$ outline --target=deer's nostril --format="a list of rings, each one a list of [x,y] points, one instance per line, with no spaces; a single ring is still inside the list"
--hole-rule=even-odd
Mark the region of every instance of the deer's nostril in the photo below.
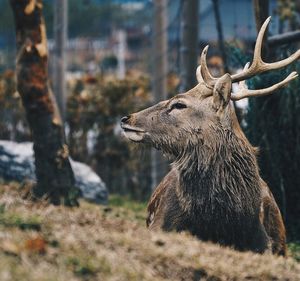
[[[129,116],[125,116],[121,118],[121,123],[126,123],[130,118],[130,114]]]

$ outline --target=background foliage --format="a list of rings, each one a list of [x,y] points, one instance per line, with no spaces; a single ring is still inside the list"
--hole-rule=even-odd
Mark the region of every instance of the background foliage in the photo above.
[[[129,75],[123,80],[117,80],[111,77],[97,76],[99,77],[86,76],[81,79],[71,79],[68,87],[69,93],[67,105],[67,136],[72,157],[76,160],[90,164],[106,183],[111,192],[117,192],[121,194],[126,194],[138,199],[146,199],[151,191],[149,185],[150,181],[150,165],[149,152],[147,148],[141,149],[130,146],[122,135],[119,123],[121,117],[145,107],[150,104],[149,87],[149,78],[139,75]],[[0,139],[9,139],[19,141],[30,141],[30,135],[23,108],[18,94],[15,89],[14,72],[7,71],[0,76],[0,101],[5,109],[0,111]]]
[[[250,100],[248,113],[246,119],[247,125],[246,132],[251,142],[260,148],[259,162],[262,175],[272,189],[272,191],[282,211],[287,223],[289,236],[299,239],[300,227],[299,215],[300,213],[300,175],[299,171],[300,163],[300,97],[299,93],[300,83],[298,78],[286,87],[280,90],[268,97],[259,98]],[[267,87],[277,81],[283,80],[291,71],[296,70],[299,74],[300,68],[299,62],[285,69],[265,75],[260,78],[253,80],[253,87],[258,88]],[[284,50],[279,50],[277,58],[284,57],[290,54],[290,51]]]
[[[136,155],[142,152],[127,144],[128,143],[122,136],[119,124],[121,117],[147,106],[150,98],[149,93],[149,81],[146,77],[132,75],[123,80],[118,80],[110,78],[98,77],[87,77],[82,80],[78,79],[71,83],[69,89],[71,94],[68,100],[68,113],[67,122],[70,130],[69,134],[69,140],[71,155],[77,160],[90,163],[107,184],[112,192],[118,192],[122,194],[130,194],[136,198],[143,199],[149,194],[150,170],[149,168],[150,162],[148,149],[144,151],[143,161]]]
[[[266,97],[262,97],[250,98],[248,107],[241,116],[241,123],[246,134],[251,144],[259,148],[258,160],[262,178],[265,180],[271,189],[284,217],[288,232],[289,239],[300,240],[300,223],[299,219],[300,211],[300,175],[299,171],[300,163],[300,96],[299,92],[300,84],[299,78],[290,83],[285,87]],[[287,67],[281,70],[274,71],[258,76],[248,81],[248,87],[254,89],[259,89],[268,87],[282,80],[286,77],[293,71],[300,71],[299,61]],[[252,55],[244,53],[240,48],[228,47],[228,54],[232,54],[230,60],[233,64],[232,67],[236,68],[241,67],[252,59]],[[293,53],[297,48],[296,44],[275,49],[273,54],[274,61],[286,58]]]

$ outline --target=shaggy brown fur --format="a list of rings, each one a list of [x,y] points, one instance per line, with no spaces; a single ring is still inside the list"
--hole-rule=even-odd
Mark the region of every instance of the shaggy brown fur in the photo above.
[[[254,149],[247,140],[238,123],[233,107],[229,102],[231,91],[231,81],[229,76],[225,75],[213,89],[204,83],[199,84],[184,95],[180,95],[122,119],[122,127],[130,140],[150,144],[174,158],[172,169],[159,185],[153,194],[149,203],[147,225],[152,230],[157,229],[182,231],[187,230],[202,240],[217,242],[223,245],[232,246],[240,251],[249,250],[261,253],[270,250],[274,253],[284,255],[286,251],[285,240],[285,230],[280,212],[267,185],[260,177]]]

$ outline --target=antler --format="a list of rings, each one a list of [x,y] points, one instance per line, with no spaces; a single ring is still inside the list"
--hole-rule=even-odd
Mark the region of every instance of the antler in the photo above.
[[[201,74],[201,65],[199,65],[196,70],[196,75],[198,83],[204,82],[203,78]]]
[[[267,88],[256,90],[252,90],[248,89],[246,85],[245,80],[239,82],[239,89],[238,93],[234,94],[231,95],[231,100],[236,101],[244,98],[258,96],[264,96],[270,94],[277,89],[281,88],[292,80],[298,77],[297,71],[296,73],[295,71],[291,73],[282,81]],[[249,69],[249,63],[247,63],[244,68],[243,72],[247,72]]]
[[[200,71],[202,78],[207,85],[213,86],[216,82],[218,79],[219,78],[215,78],[210,74],[206,61],[206,57],[209,46],[208,44],[203,50],[201,54],[200,63],[201,66]]]
[[[262,26],[259,32],[255,46],[254,53],[253,61],[250,67],[245,68],[242,72],[232,75],[231,74],[232,83],[237,82],[245,80],[250,78],[258,74],[271,70],[279,69],[288,65],[296,60],[300,58],[300,50],[298,50],[288,58],[275,62],[271,63],[267,63],[262,60],[261,56],[261,52],[264,34],[270,21],[271,17],[268,17]],[[207,52],[208,46],[203,49],[200,60],[201,66],[200,70],[202,78],[208,86],[213,86],[218,79],[212,76],[209,71],[207,66],[206,59]],[[272,88],[272,90],[277,89],[291,80],[297,77],[294,73],[293,75],[289,75],[286,79],[279,83],[271,87],[264,89],[264,91]],[[286,83],[286,80],[289,76],[289,79]],[[280,84],[280,86],[277,85]]]
[[[242,72],[231,76],[232,80],[232,82],[237,82],[243,80],[248,79],[254,76],[255,75],[262,73],[266,71],[278,69],[284,67],[288,65],[299,58],[300,56],[300,50],[297,51],[289,57],[280,61],[279,61],[272,63],[267,63],[262,60],[261,55],[262,44],[264,35],[271,18],[272,17],[268,17],[262,26],[259,32],[255,46],[254,53],[253,61],[250,67]]]

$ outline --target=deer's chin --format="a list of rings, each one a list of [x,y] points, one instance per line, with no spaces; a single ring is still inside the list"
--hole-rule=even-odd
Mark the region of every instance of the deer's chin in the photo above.
[[[125,137],[131,141],[136,142],[142,142],[144,139],[145,133],[141,132],[129,131],[124,131],[124,133]]]
[[[125,137],[130,140],[134,142],[142,142],[144,139],[146,132],[143,130],[139,128],[133,126],[127,125],[122,124],[121,126],[124,132]]]

